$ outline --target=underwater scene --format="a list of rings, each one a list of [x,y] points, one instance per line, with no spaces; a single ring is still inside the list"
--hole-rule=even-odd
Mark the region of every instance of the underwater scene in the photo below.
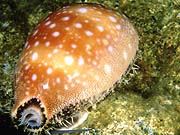
[[[180,135],[180,0],[65,0],[36,0],[32,1],[28,0],[1,0],[0,3],[0,131],[13,135],[24,135],[28,134],[47,135],[55,135],[59,134],[68,135]]]

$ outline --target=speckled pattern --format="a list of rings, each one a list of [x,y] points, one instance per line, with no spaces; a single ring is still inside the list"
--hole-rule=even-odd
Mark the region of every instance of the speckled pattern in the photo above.
[[[36,98],[41,105],[40,106],[44,108],[44,113],[47,119],[46,123],[55,115],[63,109],[71,105],[75,105],[87,99],[91,102],[93,101],[94,97],[100,97],[102,93],[112,87],[121,77],[126,71],[129,65],[132,61],[138,48],[138,35],[135,29],[128,21],[126,17],[120,15],[114,11],[106,9],[100,5],[82,4],[75,4],[77,5],[67,6],[52,13],[36,27],[34,31],[28,39],[25,45],[15,73],[15,91],[16,99],[14,107],[12,111],[12,117],[16,117],[18,108],[33,98]]]

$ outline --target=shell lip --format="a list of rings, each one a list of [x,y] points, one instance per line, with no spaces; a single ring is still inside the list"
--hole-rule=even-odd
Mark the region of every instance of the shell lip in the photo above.
[[[42,107],[41,102],[40,100],[36,98],[32,98],[20,106],[18,107],[17,112],[15,117],[13,117],[13,121],[18,129],[21,130],[31,132],[41,132],[44,128],[47,122],[47,118],[45,114],[45,109],[46,108]]]
[[[70,104],[61,109],[52,116],[52,118],[50,118],[48,123],[48,127],[50,127],[54,130],[51,131],[64,131],[62,130],[66,131],[71,130],[77,127],[83,123],[87,118],[89,113],[87,109],[87,105],[85,108],[84,104],[85,105],[84,103],[80,104],[81,103],[77,103],[75,104]]]

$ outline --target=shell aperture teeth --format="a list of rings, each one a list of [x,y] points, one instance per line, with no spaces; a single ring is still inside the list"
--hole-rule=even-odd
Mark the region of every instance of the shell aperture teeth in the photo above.
[[[41,101],[36,98],[32,98],[32,99],[22,105],[18,108],[17,118],[15,118],[17,123],[18,125],[19,123],[19,128],[25,129],[29,131],[38,132],[45,124],[47,119],[44,113],[44,109],[41,104]]]
[[[42,123],[43,119],[43,117],[41,113],[40,109],[34,106],[30,107],[26,109],[22,112],[22,115],[20,119],[20,122],[28,127],[33,128],[39,127]]]

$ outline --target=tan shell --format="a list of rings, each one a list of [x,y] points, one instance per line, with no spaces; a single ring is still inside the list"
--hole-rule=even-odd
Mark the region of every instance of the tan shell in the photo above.
[[[45,20],[40,23],[28,39],[24,48],[17,67],[15,75],[15,103],[12,112],[12,117],[16,117],[18,108],[26,102],[33,98],[37,98],[41,101],[41,105],[45,108],[45,114],[47,118],[47,122],[50,119],[63,108],[69,106],[70,104],[74,105],[81,101],[95,97],[100,97],[102,93],[109,89],[124,74],[135,55],[138,48],[138,34],[127,18],[103,7],[98,5],[84,4],[75,4],[77,5],[68,6],[54,12],[48,16]]]

